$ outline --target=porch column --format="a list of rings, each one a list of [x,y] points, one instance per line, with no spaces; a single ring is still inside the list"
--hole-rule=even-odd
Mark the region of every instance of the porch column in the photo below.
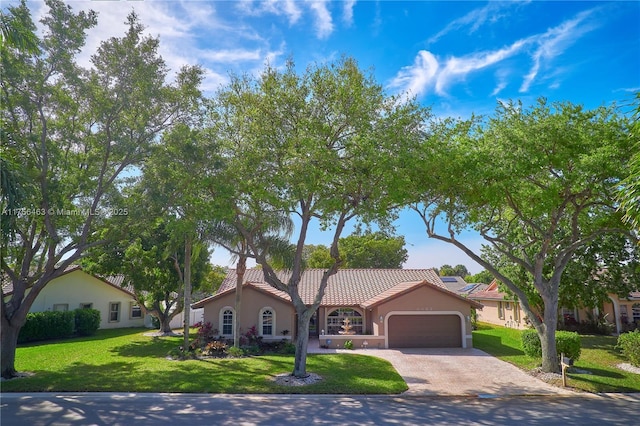
[[[621,317],[619,304],[618,301],[611,296],[609,296],[609,298],[612,302],[614,310],[614,314],[617,334],[620,335],[622,327],[621,326],[621,321],[620,317]]]

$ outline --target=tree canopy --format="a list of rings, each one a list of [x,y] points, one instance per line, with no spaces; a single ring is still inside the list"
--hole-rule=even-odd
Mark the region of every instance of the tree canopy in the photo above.
[[[90,248],[106,242],[97,231],[105,219],[125,213],[117,203],[123,170],[137,166],[148,155],[149,149],[158,136],[186,114],[198,93],[199,75],[197,68],[186,67],[179,71],[174,85],[165,82],[168,70],[158,51],[158,39],[143,36],[143,27],[133,12],[127,19],[128,29],[122,37],[104,40],[91,58],[91,68],[84,69],[76,63],[75,56],[84,44],[87,30],[96,25],[97,20],[95,12],[73,12],[70,6],[59,0],[47,0],[49,11],[42,19],[45,34],[39,39],[35,34],[35,27],[25,3],[7,8],[10,19],[37,39],[38,50],[13,49],[3,44],[1,88],[3,164],[18,161],[23,168],[27,185],[21,193],[20,208],[2,212],[9,215],[10,229],[2,229],[8,237],[1,249],[3,274],[13,283],[13,292],[2,305],[1,325],[2,353],[2,377],[15,375],[14,361],[17,335],[34,300],[48,282],[62,274],[67,267],[81,259]],[[12,201],[3,196],[2,203]]]
[[[435,268],[437,272],[440,276],[458,276],[463,278],[469,275],[469,272],[465,265],[459,264],[454,267],[450,265],[446,264],[439,268]]]
[[[404,236],[392,236],[380,231],[376,232],[360,232],[339,239],[338,246],[343,259],[342,268],[401,268],[408,257],[408,251],[404,248],[405,244]],[[334,261],[331,257],[329,248],[322,245],[305,246],[303,258],[309,268],[329,268]]]
[[[345,58],[335,63],[312,66],[299,75],[291,61],[283,71],[268,66],[258,78],[236,77],[220,92],[212,103],[211,132],[220,138],[229,173],[226,179],[234,189],[234,194],[223,202],[230,207],[228,218],[242,235],[270,285],[289,294],[297,314],[298,326],[294,375],[306,375],[306,350],[309,320],[321,302],[328,280],[344,262],[337,243],[347,222],[356,218],[365,221],[387,218],[390,207],[397,201],[394,190],[405,177],[397,172],[408,146],[416,143],[425,113],[414,102],[402,103],[396,98],[386,96],[372,76],[361,71],[353,59]],[[303,255],[308,229],[313,219],[333,234],[330,252],[333,262],[323,276],[313,304],[307,307],[297,291],[304,267]],[[272,227],[262,228],[269,221],[268,217],[278,214],[293,215],[297,221],[294,245],[291,250],[289,277],[284,281],[276,273],[269,257],[269,239],[263,234],[271,232]]]
[[[628,119],[616,113],[614,106],[588,110],[568,102],[549,103],[541,98],[533,107],[512,102],[499,104],[494,116],[483,120],[476,118],[468,121],[446,120],[435,123],[418,158],[422,167],[414,167],[414,190],[423,196],[414,207],[424,221],[429,236],[455,245],[499,279],[516,295],[541,338],[543,350],[543,368],[547,371],[558,371],[555,347],[555,335],[561,278],[575,253],[604,234],[625,231],[614,197],[617,187],[625,176],[633,145]],[[493,250],[515,265],[530,279],[522,281],[507,275],[490,258],[472,250],[457,236],[466,227],[474,228]],[[541,302],[543,317],[538,317],[527,288],[529,282]],[[445,218],[449,226],[445,233],[438,232],[435,225],[438,218]]]

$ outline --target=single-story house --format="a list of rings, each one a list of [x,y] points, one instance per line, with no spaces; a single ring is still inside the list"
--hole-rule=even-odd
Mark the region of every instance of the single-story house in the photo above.
[[[30,312],[61,311],[74,310],[80,308],[91,308],[100,311],[101,317],[100,328],[143,327],[145,322],[144,315],[140,307],[135,300],[132,290],[122,284],[122,277],[106,279],[89,274],[83,271],[80,266],[71,266],[65,270],[62,275],[50,281],[38,295],[30,308]],[[5,288],[5,294],[12,295],[12,288]]]
[[[520,329],[528,328],[525,315],[519,303],[506,293],[499,290],[498,281],[494,280],[485,290],[473,293],[468,297],[483,304],[484,308],[478,314],[478,321]],[[621,298],[614,294],[609,294],[609,302],[604,303],[602,310],[603,318],[610,323],[617,334],[635,328],[640,328],[640,292],[635,291],[629,294],[627,298]],[[569,308],[563,307],[559,309],[560,321],[574,321],[579,323],[599,316],[598,308],[593,309],[581,308]]]
[[[499,325],[511,328],[521,329],[528,328],[524,314],[519,303],[506,293],[499,290],[498,281],[494,279],[485,289],[471,294],[468,297],[473,300],[482,303],[483,307],[482,311],[477,313],[477,317],[478,321]]]
[[[152,316],[144,314],[140,306],[135,300],[133,289],[124,279],[122,275],[102,277],[84,272],[80,266],[74,265],[66,269],[62,275],[50,281],[38,295],[30,308],[30,312],[59,311],[66,311],[81,308],[91,308],[100,311],[101,317],[100,328],[153,327]],[[172,328],[182,328],[183,312],[174,317],[170,323]],[[191,325],[202,320],[202,310],[191,311]],[[3,286],[5,295],[11,296],[12,292],[11,283],[7,283]]]
[[[415,270],[405,269],[342,269],[330,278],[321,304],[311,320],[309,334],[311,338],[319,338],[320,344],[330,347],[343,347],[345,340],[352,340],[355,347],[386,348],[417,347],[472,347],[470,316],[472,308],[481,309],[481,304],[458,295],[448,290],[434,271],[430,269]],[[256,268],[245,271],[243,288],[241,314],[238,320],[234,309],[236,277],[235,269],[230,271],[215,295],[194,303],[193,308],[204,308],[204,321],[211,323],[221,336],[232,339],[236,321],[240,320],[243,334],[254,325],[265,341],[296,337],[296,314],[289,295],[272,287],[265,282],[262,270]],[[306,304],[311,305],[314,300],[324,269],[308,269],[303,274],[299,288],[301,296]],[[281,280],[286,283],[287,273],[279,272]],[[349,322],[350,333],[345,333],[345,319]]]
[[[467,296],[473,293],[484,290],[489,286],[487,284],[479,283],[467,283],[462,277],[456,276],[441,276],[441,280],[447,289],[456,293],[460,295],[465,295]]]
[[[602,307],[602,315],[607,322],[610,323],[615,333],[618,334],[636,329],[640,329],[640,291],[635,291],[630,293],[626,298],[613,294],[608,295],[609,301],[604,303]],[[562,315],[561,320],[567,320],[579,322],[599,317],[599,309],[575,308],[562,308]]]

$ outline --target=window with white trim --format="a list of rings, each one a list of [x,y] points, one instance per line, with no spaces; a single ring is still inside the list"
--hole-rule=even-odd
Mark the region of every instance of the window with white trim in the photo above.
[[[109,305],[109,322],[118,322],[120,321],[121,303],[119,302],[110,302]]]
[[[275,310],[270,307],[266,307],[261,309],[259,315],[260,315],[259,320],[260,328],[259,328],[261,336],[273,336],[275,333]]]
[[[64,312],[68,311],[68,304],[54,304],[53,307],[53,311],[57,311]]]
[[[235,314],[233,309],[230,307],[225,307],[221,309],[219,321],[221,330],[221,334],[224,336],[232,336],[234,333]]]
[[[93,303],[80,303],[80,309],[92,309],[93,307]]]
[[[138,319],[142,318],[142,310],[139,304],[132,302],[131,301],[130,308],[130,319]]]
[[[499,319],[503,319],[505,318],[504,314],[504,310],[503,306],[504,302],[500,301],[498,301],[498,315]]]
[[[351,330],[358,334],[363,334],[363,318],[361,313],[352,308],[337,308],[329,313],[327,317],[327,334],[332,335],[337,335],[342,329],[345,319],[349,318],[349,325],[351,326]]]

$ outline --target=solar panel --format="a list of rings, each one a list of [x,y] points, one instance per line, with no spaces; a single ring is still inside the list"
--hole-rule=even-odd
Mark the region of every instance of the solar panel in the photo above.
[[[455,277],[441,277],[441,280],[444,282],[456,282],[459,280]]]

